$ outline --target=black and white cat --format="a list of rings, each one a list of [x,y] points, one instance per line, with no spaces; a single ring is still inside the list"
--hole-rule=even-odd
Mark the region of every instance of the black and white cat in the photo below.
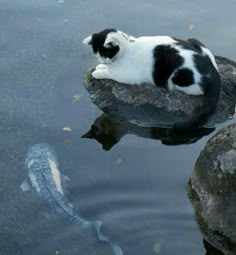
[[[112,29],[106,29],[98,33],[95,33],[84,39],[83,43],[92,46],[93,50],[101,64],[97,65],[95,71],[93,71],[92,76],[97,79],[112,79],[119,82],[127,84],[140,84],[149,83],[159,86],[165,86],[171,91],[176,89],[188,94],[197,96],[204,95],[204,102],[201,108],[197,108],[191,120],[185,123],[177,123],[175,128],[189,128],[201,125],[206,121],[208,116],[213,113],[219,99],[220,89],[220,77],[215,59],[212,53],[201,43],[195,39],[181,40],[168,36],[144,36],[136,38],[118,30]]]

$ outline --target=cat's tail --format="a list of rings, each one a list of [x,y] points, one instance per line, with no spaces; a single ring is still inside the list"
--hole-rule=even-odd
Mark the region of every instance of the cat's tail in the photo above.
[[[203,102],[202,106],[198,107],[194,110],[193,115],[190,120],[186,121],[187,122],[176,123],[173,128],[180,131],[183,130],[195,129],[198,128],[203,125],[207,121],[209,116],[214,113],[215,110],[218,102],[219,101],[220,91],[221,86],[220,85],[221,82],[219,73],[214,69],[210,74],[210,75],[204,77],[202,82],[204,85],[204,95]]]

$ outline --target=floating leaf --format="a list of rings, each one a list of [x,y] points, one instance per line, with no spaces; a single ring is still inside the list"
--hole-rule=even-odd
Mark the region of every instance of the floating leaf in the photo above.
[[[72,103],[74,104],[78,102],[80,100],[81,96],[80,94],[76,94],[72,96],[74,97],[73,98]]]
[[[192,31],[194,27],[194,24],[189,24],[188,29],[190,31]]]
[[[121,164],[123,160],[120,158],[115,161],[115,165],[120,165]]]
[[[64,126],[63,131],[70,131],[71,133],[72,129],[69,127],[65,127]]]
[[[154,243],[153,247],[153,251],[158,254],[159,254],[161,250],[161,246],[159,242],[155,242],[157,243]]]
[[[46,54],[42,54],[42,57],[46,59],[48,59],[48,56]]]

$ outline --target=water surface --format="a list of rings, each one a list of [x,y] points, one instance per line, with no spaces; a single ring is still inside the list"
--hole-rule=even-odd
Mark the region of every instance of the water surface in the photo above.
[[[83,83],[86,70],[97,63],[90,50],[80,43],[90,33],[109,27],[115,27],[135,36],[144,35],[167,34],[182,38],[196,37],[210,48],[214,54],[236,59],[234,47],[236,42],[235,25],[235,1],[230,0],[226,2],[214,1],[156,1],[132,0],[126,1],[88,0],[42,1],[17,0],[13,1],[1,0],[0,15],[0,80],[1,84],[0,103],[1,121],[0,188],[1,192],[0,201],[0,254],[105,254],[103,245],[95,242],[95,238],[88,234],[84,236],[73,226],[57,217],[40,201],[35,192],[22,193],[19,187],[26,175],[24,164],[25,153],[29,145],[41,142],[46,142],[55,146],[59,159],[61,172],[71,179],[68,188],[68,197],[84,218],[92,220],[100,219],[104,225],[104,231],[123,248],[125,254],[154,254],[153,245],[159,242],[161,249],[160,254],[167,255],[177,254],[200,255],[206,254],[202,242],[203,237],[194,218],[192,207],[186,193],[186,184],[192,172],[196,159],[209,137],[203,138],[195,143],[176,146],[166,146],[159,141],[128,133],[108,151],[103,150],[102,146],[94,140],[81,138],[90,128],[94,120],[102,114],[91,101]],[[80,99],[73,101],[74,96],[80,94]],[[63,127],[70,127],[71,131],[64,131]]]

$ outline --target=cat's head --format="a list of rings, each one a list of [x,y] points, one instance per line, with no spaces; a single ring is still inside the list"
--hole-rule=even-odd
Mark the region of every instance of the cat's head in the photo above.
[[[101,63],[105,63],[107,64],[111,63],[120,57],[124,51],[129,41],[129,36],[126,34],[118,30],[112,29],[106,29],[104,30],[93,34],[84,39],[83,42],[84,44],[91,45],[94,53],[98,58]]]
[[[97,140],[103,147],[103,149],[107,151],[111,149],[115,144],[117,144],[123,135],[123,133],[118,131],[120,130],[120,126],[119,124],[120,122],[114,119],[110,116],[106,114],[103,114],[95,120],[90,129],[87,133],[82,136],[82,138],[93,139]]]

